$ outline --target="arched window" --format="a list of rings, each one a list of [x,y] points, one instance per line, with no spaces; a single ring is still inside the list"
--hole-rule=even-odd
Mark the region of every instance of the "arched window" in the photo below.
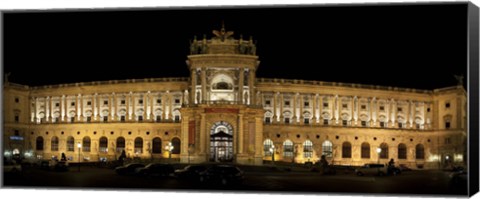
[[[333,146],[331,142],[327,140],[328,141],[324,141],[322,145],[322,155],[325,155],[327,157],[332,157],[333,151],[332,146],[333,148]]]
[[[291,140],[286,140],[283,144],[283,156],[286,157],[293,157],[293,142],[289,141]]]
[[[153,139],[152,142],[152,153],[157,154],[161,153],[162,151],[162,142],[160,138],[157,137]]]
[[[134,144],[134,150],[135,154],[142,154],[143,152],[143,139],[139,137],[137,137],[136,139],[135,137]]]
[[[172,154],[180,154],[181,149],[180,146],[181,148],[181,143],[179,138],[173,138],[172,141],[172,146],[174,147],[172,151]]]
[[[344,142],[342,145],[342,158],[351,158],[351,144],[348,142]]]
[[[361,158],[369,159],[370,157],[370,147],[369,143],[364,142],[363,144],[362,142],[361,149]]]
[[[407,149],[405,144],[402,143],[398,145],[398,159],[407,159]]]
[[[75,142],[73,137],[71,136],[70,135],[67,139],[67,151],[71,151],[70,152],[74,151],[74,146]]]
[[[59,140],[57,136],[53,136],[55,137],[52,137],[51,142],[51,151],[58,151],[59,149]]]
[[[43,151],[44,149],[44,142],[43,137],[40,136],[36,138],[36,150]]]
[[[83,145],[82,143],[83,148],[83,152],[90,152],[91,148],[90,150],[91,145],[91,141],[89,137],[87,136],[83,138]]]
[[[388,145],[386,143],[382,143],[380,146],[381,149],[380,156],[381,159],[388,159]]]
[[[108,139],[105,137],[101,137],[99,141],[99,150],[100,152],[104,152],[104,153],[108,152]]]
[[[123,150],[125,150],[125,139],[122,137],[118,137],[116,141],[116,149],[117,153],[122,153]]]
[[[304,158],[312,158],[313,156],[313,144],[310,140],[306,140],[303,144]]]
[[[272,140],[268,139],[266,139],[263,144],[264,146],[264,152],[265,156],[270,156],[272,155],[272,151],[270,151],[272,146],[273,146],[273,144]]]
[[[424,146],[421,144],[417,144],[415,148],[416,149],[415,151],[415,155],[416,159],[424,159]]]

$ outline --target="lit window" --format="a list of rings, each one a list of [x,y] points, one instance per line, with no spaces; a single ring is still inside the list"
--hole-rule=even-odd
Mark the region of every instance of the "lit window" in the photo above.
[[[283,149],[284,153],[283,156],[286,157],[293,157],[293,142],[289,141],[291,140],[286,140],[283,144]]]
[[[264,152],[265,156],[271,156],[273,151],[271,151],[271,149],[273,145],[273,144],[272,140],[268,139],[267,138],[264,142]]]
[[[325,155],[327,157],[332,157],[332,146],[333,146],[331,142],[329,141],[325,141],[324,143],[323,141],[322,148],[322,155]]]
[[[312,158],[313,156],[313,144],[310,140],[306,140],[303,144],[304,148],[303,146],[304,154],[304,158]]]

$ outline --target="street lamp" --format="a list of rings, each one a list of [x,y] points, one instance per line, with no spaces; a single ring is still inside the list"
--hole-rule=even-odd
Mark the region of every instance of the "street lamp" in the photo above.
[[[171,158],[171,153],[174,148],[174,147],[170,141],[165,148],[169,153],[169,162]]]
[[[78,164],[78,171],[80,171],[80,160],[81,162],[80,157],[80,152],[81,146],[82,146],[80,142],[77,143],[78,153],[78,161],[79,159]]]
[[[380,163],[380,154],[382,150],[381,148],[377,148],[376,150],[378,157],[378,163]]]
[[[275,152],[274,154],[275,150],[275,146],[273,145],[271,145],[270,150],[269,148],[271,155],[272,153],[272,164],[274,164],[274,158]]]

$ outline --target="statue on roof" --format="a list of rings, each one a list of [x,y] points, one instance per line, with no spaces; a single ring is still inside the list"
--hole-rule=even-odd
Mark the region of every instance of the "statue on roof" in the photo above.
[[[455,77],[457,81],[457,85],[463,85],[463,81],[464,77],[463,75],[454,75],[454,77]]]
[[[224,39],[228,39],[235,33],[232,31],[226,31],[225,28],[223,21],[222,23],[222,27],[220,31],[216,30],[213,30],[213,34],[217,37],[214,37],[214,39],[219,39],[223,42],[226,40]]]

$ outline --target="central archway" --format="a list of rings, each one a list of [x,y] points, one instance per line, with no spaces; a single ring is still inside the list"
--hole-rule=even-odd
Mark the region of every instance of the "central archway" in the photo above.
[[[220,121],[213,124],[210,131],[210,161],[219,162],[229,162],[233,161],[233,128],[228,122]]]

